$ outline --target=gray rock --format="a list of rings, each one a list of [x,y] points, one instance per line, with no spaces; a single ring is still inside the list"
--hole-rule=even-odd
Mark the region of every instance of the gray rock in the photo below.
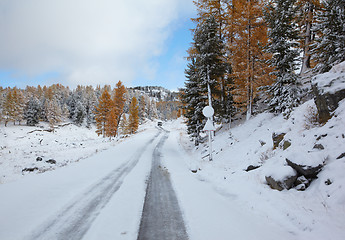
[[[322,150],[324,149],[324,146],[321,144],[315,144],[313,148],[313,149],[317,149]]]
[[[309,180],[304,177],[305,176],[301,176],[297,178],[294,184],[295,184],[297,190],[302,191],[303,191],[308,188],[310,184]]]
[[[293,175],[286,178],[282,181],[278,180],[275,180],[273,177],[269,176],[265,176],[267,182],[269,186],[273,189],[275,189],[281,191],[284,189],[291,189],[293,186],[297,178],[297,174],[295,175]]]
[[[282,145],[283,150],[285,150],[291,146],[291,142],[287,140],[285,140]]]
[[[22,169],[22,172],[31,172],[39,170],[38,167],[33,167],[31,168],[26,168]]]
[[[250,165],[250,167],[249,165],[245,171],[248,171],[246,172],[253,170],[254,170],[260,167],[261,166],[256,166]]]
[[[324,165],[325,164],[320,164],[316,166],[309,166],[297,164],[293,162],[293,161],[286,158],[286,161],[289,166],[296,170],[299,174],[304,176],[307,178],[316,178],[317,174],[321,171]]]
[[[340,159],[344,157],[345,157],[345,152],[341,154],[335,159]]]
[[[50,159],[46,161],[46,163],[55,164],[56,164],[56,160],[52,159]]]
[[[339,74],[343,71],[341,66],[335,66],[329,71],[331,72],[326,73],[316,76],[312,79],[312,89],[315,97],[314,99],[318,112],[318,118],[320,123],[324,123],[328,121],[331,117],[331,113],[337,108],[340,101],[345,98],[345,90],[344,86],[345,80],[345,74]]]
[[[278,133],[274,132],[272,135],[273,145],[273,149],[276,149],[279,145],[279,144],[283,139],[286,134],[287,133]]]

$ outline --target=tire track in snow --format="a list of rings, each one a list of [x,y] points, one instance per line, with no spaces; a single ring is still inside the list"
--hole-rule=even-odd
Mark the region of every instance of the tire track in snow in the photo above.
[[[151,172],[147,187],[141,222],[138,236],[138,240],[186,240],[188,237],[181,212],[176,195],[171,183],[168,171],[160,166],[161,158],[161,149],[167,138],[169,132],[161,128],[166,132],[164,134],[155,148],[152,156],[153,160]]]
[[[104,208],[111,198],[121,186],[124,179],[127,175],[136,165],[139,161],[141,155],[146,149],[161,133],[160,131],[142,147],[134,153],[130,160],[112,171],[82,194],[65,207],[60,213],[51,219],[50,219],[42,226],[32,234],[30,235],[28,239],[36,240],[41,239],[57,240],[76,239],[82,239],[102,209]]]

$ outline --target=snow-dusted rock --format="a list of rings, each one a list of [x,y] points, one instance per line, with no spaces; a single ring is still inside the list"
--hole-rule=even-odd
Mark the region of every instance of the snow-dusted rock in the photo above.
[[[315,96],[314,100],[318,110],[319,120],[320,123],[324,123],[328,121],[331,117],[331,113],[337,108],[340,101],[345,98],[345,61],[332,68],[329,72],[315,76],[312,80],[312,88]]]
[[[272,135],[273,145],[273,149],[276,149],[279,145],[279,144],[283,139],[286,134],[287,133],[281,132],[274,132]]]
[[[266,164],[266,170],[264,171],[265,177],[267,183],[272,189],[276,189],[280,191],[284,189],[289,189],[293,187],[296,180],[298,176],[298,173],[292,168],[290,166],[284,165],[283,161],[285,160],[280,157],[275,157],[270,159],[270,162]]]
[[[273,189],[275,189],[281,191],[284,189],[288,189],[292,188],[298,176],[296,172],[292,172],[291,171],[292,175],[286,176],[283,178],[282,179],[278,178],[278,179],[271,176],[265,176],[267,182],[269,186]]]
[[[306,176],[301,175],[303,176],[298,177],[296,181],[295,180],[296,189],[300,191],[304,191],[310,184],[309,180],[304,177]]]
[[[291,154],[286,158],[286,160],[287,164],[297,171],[299,174],[304,176],[307,178],[315,178],[317,175],[322,169],[325,163],[326,158],[323,155],[316,152],[307,153],[303,152],[295,152]]]

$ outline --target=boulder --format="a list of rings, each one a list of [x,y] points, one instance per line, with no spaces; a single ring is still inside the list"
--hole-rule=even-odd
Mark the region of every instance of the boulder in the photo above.
[[[50,159],[46,161],[46,163],[55,164],[56,164],[56,160],[52,159]]]
[[[265,176],[267,182],[269,186],[273,189],[275,189],[281,191],[284,189],[288,189],[292,188],[297,178],[297,174],[294,175],[285,177],[283,180],[279,180],[274,178],[275,177],[269,176]]]
[[[335,159],[340,159],[344,157],[345,157],[345,152],[341,154]]]
[[[285,150],[291,146],[291,142],[287,140],[285,140],[282,145],[283,150]]]
[[[250,167],[249,165],[245,171],[250,172],[248,171],[254,170],[260,167],[261,166],[256,166],[250,165]]]
[[[311,166],[300,164],[294,163],[293,160],[290,160],[286,158],[286,161],[289,166],[296,170],[299,174],[304,176],[307,178],[316,178],[317,174],[321,171],[324,165],[325,164],[320,164],[315,166]]]
[[[319,123],[326,123],[331,117],[332,112],[337,108],[340,101],[345,98],[345,62],[339,64],[334,66],[329,72],[315,76],[312,80],[312,89],[315,97],[314,99],[318,112]]]
[[[22,169],[22,172],[33,172],[39,170],[38,167],[33,167],[31,168],[26,168]]]
[[[305,176],[301,176],[297,178],[294,184],[295,184],[297,190],[302,191],[304,191],[310,184],[309,180],[304,177]]]
[[[324,146],[321,144],[315,144],[313,148],[313,149],[317,149],[322,150],[324,149]]]
[[[273,145],[273,149],[276,149],[279,145],[279,144],[283,139],[286,134],[287,133],[278,133],[274,132],[272,135]]]

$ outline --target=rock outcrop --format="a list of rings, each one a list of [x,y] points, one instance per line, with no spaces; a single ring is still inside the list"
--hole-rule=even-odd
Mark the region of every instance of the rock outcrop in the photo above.
[[[338,103],[343,99],[345,99],[345,61],[333,67],[329,72],[315,76],[312,80],[312,87],[315,97],[314,99],[318,112],[319,123],[324,123],[328,121],[332,116],[332,112],[338,107]]]

